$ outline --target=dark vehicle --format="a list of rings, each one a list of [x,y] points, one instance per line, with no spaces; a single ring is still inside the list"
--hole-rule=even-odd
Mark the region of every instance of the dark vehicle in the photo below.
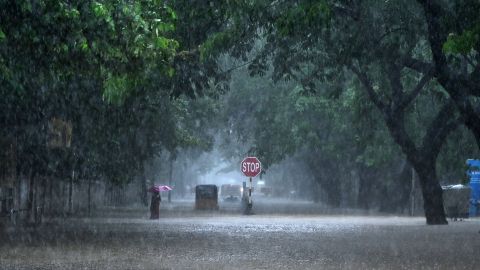
[[[240,185],[230,184],[225,184],[221,186],[220,193],[221,198],[225,201],[236,202],[234,201],[239,201],[242,196],[242,188]]]
[[[200,210],[217,210],[219,209],[218,202],[218,187],[215,185],[197,185],[195,189],[195,209]]]

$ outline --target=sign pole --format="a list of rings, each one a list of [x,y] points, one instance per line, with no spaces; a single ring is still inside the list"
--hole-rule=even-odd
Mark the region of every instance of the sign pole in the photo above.
[[[241,170],[244,175],[249,178],[248,200],[247,201],[246,194],[246,183],[244,182],[244,196],[242,201],[245,205],[244,214],[251,215],[252,213],[253,202],[252,201],[252,193],[253,185],[252,178],[260,174],[261,170],[261,164],[257,157],[247,157],[242,160],[241,164]]]
[[[250,177],[249,180],[249,205],[253,204],[252,203],[251,195],[252,191],[252,177]]]

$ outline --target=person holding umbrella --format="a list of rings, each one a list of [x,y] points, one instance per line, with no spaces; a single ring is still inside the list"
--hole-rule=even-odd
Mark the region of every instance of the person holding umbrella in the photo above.
[[[157,185],[153,186],[149,189],[149,192],[152,192],[151,202],[150,209],[150,219],[159,219],[159,214],[160,204],[161,200],[160,191],[168,191],[172,190],[172,188],[168,186],[155,186]]]
[[[160,192],[158,191],[153,191],[152,193],[150,209],[150,219],[159,219],[159,211],[161,199]]]

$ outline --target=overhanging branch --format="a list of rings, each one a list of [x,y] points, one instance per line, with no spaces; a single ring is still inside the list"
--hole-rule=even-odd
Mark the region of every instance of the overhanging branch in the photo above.
[[[408,94],[403,97],[402,100],[398,106],[398,108],[403,110],[405,108],[416,98],[427,83],[432,79],[433,75],[433,68],[431,71],[425,74],[424,75],[412,91]]]
[[[370,99],[381,111],[385,111],[386,107],[387,107],[385,103],[381,100],[379,96],[375,91],[371,82],[366,73],[365,73],[361,71],[353,65],[352,64],[349,68],[354,72],[361,82],[365,88]]]
[[[461,122],[459,118],[455,114],[455,105],[453,101],[449,100],[442,108],[438,113],[432,123],[431,123],[423,140],[422,148],[424,149],[423,153],[429,153],[435,156],[437,156],[440,151],[441,147],[450,133],[457,128],[457,127]]]
[[[407,57],[403,59],[403,65],[418,72],[423,73],[425,74],[430,72],[434,69],[434,65],[430,63],[424,61],[409,57]]]

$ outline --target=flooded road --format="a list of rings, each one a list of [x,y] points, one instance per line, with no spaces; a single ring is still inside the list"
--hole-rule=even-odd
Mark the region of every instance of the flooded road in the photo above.
[[[328,214],[314,214],[313,210],[302,213],[287,213],[274,211],[247,216],[238,215],[234,207],[228,210],[216,212],[204,212],[184,211],[183,215],[177,215],[182,204],[166,206],[161,220],[151,221],[142,216],[131,215],[84,219],[67,219],[63,222],[55,221],[35,230],[10,231],[1,245],[0,252],[0,269],[477,269],[480,262],[480,220],[476,219],[454,222],[447,226],[426,226],[423,217],[368,216]]]

